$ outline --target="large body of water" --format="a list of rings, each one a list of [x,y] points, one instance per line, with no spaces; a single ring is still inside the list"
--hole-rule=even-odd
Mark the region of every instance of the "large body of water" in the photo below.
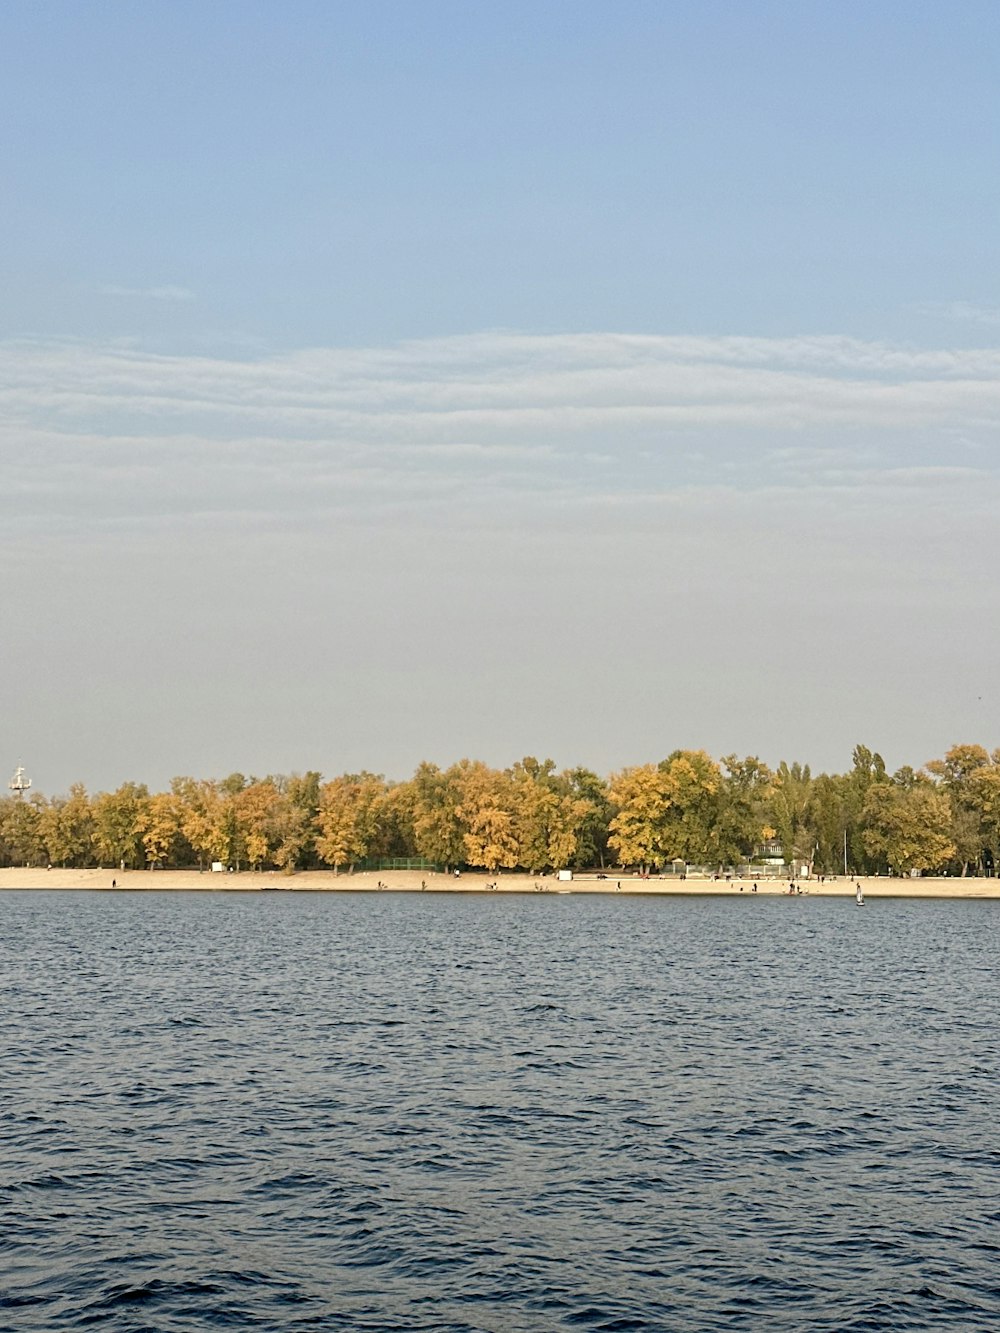
[[[37,1330],[439,1330],[991,1330],[1000,1327],[1000,1008],[995,963],[1000,951],[1000,903],[876,901],[859,910],[849,899],[293,894],[99,894],[40,892],[0,894],[0,1330]]]

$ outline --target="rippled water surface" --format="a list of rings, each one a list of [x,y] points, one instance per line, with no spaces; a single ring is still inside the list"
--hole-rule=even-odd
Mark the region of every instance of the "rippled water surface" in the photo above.
[[[646,899],[563,896],[35,893],[0,894],[0,1135],[0,1329],[188,1330],[205,1327],[288,1330],[806,1330],[1000,1328],[1000,1117],[997,980],[1000,904],[802,899]]]

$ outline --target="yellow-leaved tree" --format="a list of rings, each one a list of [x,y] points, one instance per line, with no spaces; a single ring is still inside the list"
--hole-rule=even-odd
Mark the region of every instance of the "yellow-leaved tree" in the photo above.
[[[364,772],[357,775],[344,775],[324,784],[319,790],[319,803],[316,821],[318,832],[316,847],[319,856],[338,873],[342,866],[352,866],[369,855],[380,832],[380,816],[387,790],[384,777]]]
[[[911,871],[933,870],[945,864],[954,856],[955,846],[949,835],[951,813],[947,796],[933,789],[928,781],[917,778],[911,785],[902,785],[896,781],[872,786],[868,793],[862,815],[864,826],[863,839],[866,851],[898,874],[906,875]]]
[[[468,865],[482,867],[492,874],[501,868],[510,868],[518,864],[518,846],[514,830],[513,795],[509,776],[492,769],[481,763],[473,763],[463,771],[461,782],[461,803],[456,811],[464,826],[463,842]]]
[[[154,869],[165,864],[180,835],[182,812],[180,802],[173,792],[153,794],[145,804],[140,814],[138,823],[147,865]]]
[[[668,845],[667,816],[672,802],[673,782],[658,765],[648,764],[623,770],[612,777],[608,793],[609,799],[615,812],[610,822],[609,845],[615,850],[620,865],[638,865],[644,869],[651,865],[661,865],[675,855],[674,846]]]
[[[511,769],[512,812],[514,817],[513,832],[518,849],[518,864],[534,873],[546,869],[566,868],[572,864],[577,852],[580,832],[592,809],[590,803],[573,793],[568,778],[555,773],[555,764],[551,759],[540,763],[532,757],[526,757]]]

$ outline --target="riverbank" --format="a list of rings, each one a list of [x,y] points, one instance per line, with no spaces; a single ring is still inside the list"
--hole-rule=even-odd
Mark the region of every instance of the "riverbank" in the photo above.
[[[335,874],[328,870],[299,872],[291,876],[276,872],[218,873],[174,870],[134,871],[0,868],[0,890],[35,889],[111,890],[144,891],[234,891],[359,892],[394,891],[531,893],[621,893],[647,895],[678,895],[735,896],[755,892],[750,880],[662,879],[608,873],[607,879],[585,874],[567,882],[550,875],[464,873],[459,877],[439,873],[415,871],[390,871]],[[1000,898],[1000,878],[936,878],[904,879],[840,877],[824,881],[801,881],[803,893],[815,896],[854,896],[856,882],[860,882],[866,898],[888,897],[927,898]],[[756,881],[757,895],[787,895],[788,881]]]

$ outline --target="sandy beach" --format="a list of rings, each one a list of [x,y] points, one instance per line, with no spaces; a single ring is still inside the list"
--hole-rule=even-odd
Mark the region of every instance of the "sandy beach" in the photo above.
[[[210,873],[193,870],[119,871],[108,869],[0,868],[0,890],[31,889],[111,890],[113,880],[118,891],[166,891],[251,892],[261,891],[334,892],[421,891],[459,893],[622,893],[648,895],[685,895],[737,896],[754,892],[751,880],[717,881],[709,878],[661,879],[607,873],[607,879],[584,873],[568,882],[549,876],[508,873],[493,875],[465,872],[459,877],[434,872],[392,871],[335,874],[331,871],[303,871],[290,876],[277,872]],[[1000,898],[999,878],[840,878],[800,881],[804,896],[854,896],[856,883],[860,881],[865,898]],[[756,881],[757,895],[787,895],[788,881]]]

